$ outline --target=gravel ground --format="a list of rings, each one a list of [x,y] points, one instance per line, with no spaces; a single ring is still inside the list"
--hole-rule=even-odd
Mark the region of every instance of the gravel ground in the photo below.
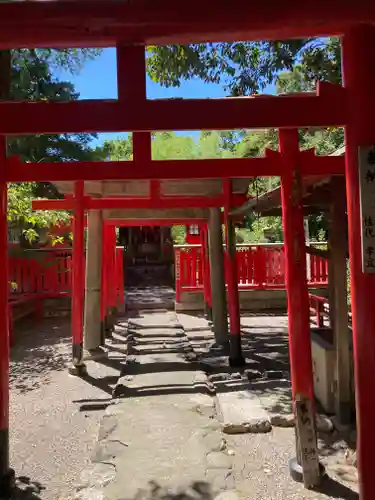
[[[322,435],[319,444],[321,461],[326,467],[328,475],[323,482],[319,491],[308,491],[300,484],[291,479],[288,469],[288,462],[295,454],[295,428],[281,428],[273,427],[271,432],[266,434],[252,434],[224,435],[228,452],[233,457],[236,488],[241,500],[326,500],[331,499],[358,500],[358,486],[357,471],[346,457],[346,453],[351,452],[345,441],[334,434]],[[241,317],[243,336],[243,352],[247,359],[248,366],[263,373],[267,370],[288,372],[289,366],[287,327],[287,316],[261,315],[249,315]],[[282,414],[291,414],[292,408],[289,389],[285,391],[283,381],[271,380],[255,392],[255,384],[246,384],[243,388],[254,392],[267,410]],[[179,314],[178,317],[187,332],[196,351],[213,341],[207,322],[203,318],[187,314]],[[205,362],[210,364],[217,373],[230,371],[226,365],[226,359],[206,357]],[[216,391],[225,391],[225,382],[215,381]]]
[[[68,374],[66,367],[70,361],[71,351],[70,326],[67,320],[48,319],[36,328],[21,327],[16,334],[16,343],[11,354],[11,376],[10,433],[11,463],[22,483],[21,488],[29,492],[32,499],[55,500],[67,496],[72,491],[81,471],[89,461],[96,437],[100,418],[111,398],[112,389],[117,380],[124,356],[120,349],[121,338],[109,345],[110,352],[109,359],[102,363],[90,361],[87,364],[89,375],[86,379],[80,379]]]
[[[245,434],[226,437],[228,449],[234,451],[234,467],[237,492],[242,500],[248,500],[326,500],[331,499],[354,500],[358,499],[356,482],[345,481],[337,475],[333,475],[333,467],[328,468],[329,477],[324,480],[321,487],[321,491],[312,491],[304,489],[303,485],[292,480],[289,475],[288,466],[289,459],[295,455],[295,442],[294,429],[273,428],[270,434]],[[340,466],[344,469],[348,467]]]

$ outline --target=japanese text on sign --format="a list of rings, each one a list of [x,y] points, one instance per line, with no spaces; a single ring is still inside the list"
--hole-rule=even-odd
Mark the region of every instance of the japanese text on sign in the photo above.
[[[368,147],[359,147],[359,170],[360,192],[361,216],[362,270],[366,273],[375,273],[375,146]]]
[[[302,467],[304,484],[308,488],[316,486],[320,475],[318,451],[317,450],[317,443],[312,402],[301,394],[297,394],[295,402],[296,416],[296,427],[300,451],[299,460]]]

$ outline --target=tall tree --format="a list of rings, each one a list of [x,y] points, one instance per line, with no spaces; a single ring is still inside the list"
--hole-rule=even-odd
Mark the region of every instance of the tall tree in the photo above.
[[[58,67],[73,72],[78,72],[86,60],[96,56],[97,52],[90,49],[81,51],[68,49],[59,51],[49,49],[35,50],[12,50],[11,59],[11,85],[10,98],[16,100],[40,100],[69,101],[78,99],[79,95],[70,82],[53,78],[53,69]],[[20,156],[23,161],[40,162],[57,162],[93,159],[98,153],[90,148],[90,142],[96,136],[92,134],[57,134],[51,135],[8,137],[8,153]],[[66,220],[68,214],[60,212],[31,212],[31,199],[37,197],[59,197],[59,193],[51,183],[21,183],[9,185],[8,219],[12,223],[22,224],[30,240],[36,236],[34,226],[44,226],[54,223],[58,220]]]
[[[331,38],[245,42],[205,44],[154,46],[149,47],[148,54],[148,71],[151,78],[162,85],[169,87],[173,86],[178,87],[182,80],[188,80],[194,78],[199,78],[206,82],[210,82],[222,84],[228,93],[234,96],[247,95],[258,92],[275,81],[280,71],[291,71],[296,64],[300,64],[303,75],[310,81],[317,79],[338,84],[341,80],[340,38],[330,37]]]

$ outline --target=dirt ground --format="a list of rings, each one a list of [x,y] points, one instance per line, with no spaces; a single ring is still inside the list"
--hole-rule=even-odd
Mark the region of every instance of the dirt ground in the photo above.
[[[23,325],[16,333],[16,343],[11,354],[11,410],[10,427],[11,464],[16,470],[20,486],[18,498],[34,500],[56,500],[70,498],[80,478],[81,472],[90,462],[91,453],[95,444],[100,420],[111,399],[112,391],[126,361],[125,324],[117,329],[115,339],[107,344],[110,356],[100,362],[87,362],[89,377],[81,379],[70,376],[67,370],[71,355],[70,325],[67,320],[50,319],[33,328]],[[331,443],[320,441],[321,458],[328,467],[330,478],[321,492],[308,491],[290,479],[287,468],[289,459],[295,452],[294,429],[274,428],[270,434],[245,434],[234,436],[226,436],[227,448],[233,452],[233,475],[240,500],[280,500],[286,498],[305,500],[321,500],[331,498],[350,500],[358,498],[356,479],[348,476],[348,469],[342,459],[345,451],[345,444],[334,438]],[[244,353],[252,371],[262,373],[274,369],[286,374],[289,369],[288,362],[287,317],[241,318],[244,335]],[[179,315],[179,319],[184,326],[195,350],[200,351],[201,342],[212,341],[212,335],[206,322],[187,315]],[[278,396],[278,411],[290,412],[290,399],[281,384],[276,392],[278,380],[270,380],[272,397]],[[257,394],[267,409],[273,401],[264,389]],[[226,371],[214,357],[209,363],[214,365],[214,372]],[[215,383],[217,391],[225,390],[219,381]]]
[[[112,389],[117,380],[126,353],[117,350],[118,344],[108,344],[110,351],[109,359],[104,362],[87,362],[89,376],[83,380],[68,374],[67,367],[71,358],[71,345],[69,320],[49,319],[34,327],[27,323],[17,328],[15,345],[11,352],[10,378],[11,382],[10,421],[10,442],[11,464],[20,480],[23,498],[26,490],[31,499],[56,500],[70,494],[82,470],[88,462],[96,439],[100,418],[111,399]],[[121,336],[116,339],[121,345]]]

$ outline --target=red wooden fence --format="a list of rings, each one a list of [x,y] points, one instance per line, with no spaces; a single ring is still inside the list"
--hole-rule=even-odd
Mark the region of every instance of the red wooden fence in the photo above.
[[[10,293],[10,297],[39,295],[45,297],[57,296],[71,293],[72,261],[71,250],[59,251],[36,251],[39,257],[9,257],[9,271]],[[103,302],[103,309],[114,307],[123,303],[124,299],[123,266],[123,248],[116,248],[115,253],[108,247],[107,250],[108,258],[103,266],[103,278],[105,282],[103,288],[104,293]],[[111,241],[112,248],[115,248],[115,242]]]
[[[237,245],[237,261],[238,283],[240,289],[280,289],[285,288],[285,262],[283,245]],[[204,288],[202,262],[200,245],[183,245],[175,246],[176,286],[176,302],[180,301],[182,291],[191,292],[200,291]],[[308,278],[309,287],[318,286],[328,285],[328,261],[320,257],[308,255],[310,272]],[[225,272],[227,273],[226,257],[225,253]]]

